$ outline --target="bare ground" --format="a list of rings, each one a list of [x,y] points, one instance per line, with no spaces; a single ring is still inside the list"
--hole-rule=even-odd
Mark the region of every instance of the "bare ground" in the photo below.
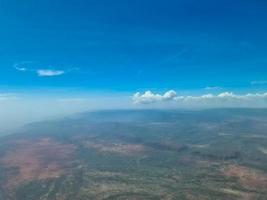
[[[15,169],[15,171],[9,171],[6,181],[6,188],[12,188],[20,183],[35,180],[42,180],[52,178],[56,178],[62,175],[67,172],[67,170],[71,163],[71,159],[73,155],[75,148],[73,145],[67,144],[62,144],[55,141],[49,138],[44,138],[36,140],[19,140],[15,141],[10,145],[14,146],[13,150],[9,151],[4,156],[0,161],[3,166],[7,169]]]

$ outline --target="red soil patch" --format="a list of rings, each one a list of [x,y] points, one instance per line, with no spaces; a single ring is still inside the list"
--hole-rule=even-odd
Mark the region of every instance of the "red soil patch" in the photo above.
[[[17,185],[23,182],[35,180],[41,180],[58,177],[64,174],[70,166],[72,157],[75,149],[74,145],[66,144],[62,144],[55,141],[49,138],[44,138],[37,140],[21,140],[13,142],[14,147],[12,151],[7,152],[1,160],[1,162],[7,170],[8,174],[6,186],[9,188]],[[15,171],[9,170],[11,169],[15,169]]]
[[[226,168],[223,171],[224,174],[229,177],[234,177],[238,178],[239,182],[245,187],[249,189],[253,188],[256,189],[262,189],[266,190],[267,186],[267,175],[261,173],[255,170],[241,166],[235,165],[231,165]]]

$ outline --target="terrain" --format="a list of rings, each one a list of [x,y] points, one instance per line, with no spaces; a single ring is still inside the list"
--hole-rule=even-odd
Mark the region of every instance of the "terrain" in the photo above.
[[[0,138],[0,200],[109,200],[116,199],[141,200],[156,199],[169,200],[267,200],[267,109],[213,109],[197,111],[169,110],[122,110],[91,112],[81,114],[58,120],[35,123],[27,125],[15,134]]]

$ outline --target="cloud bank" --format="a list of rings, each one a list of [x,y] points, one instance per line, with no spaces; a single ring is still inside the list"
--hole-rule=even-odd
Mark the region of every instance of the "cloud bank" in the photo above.
[[[148,104],[158,102],[169,101],[174,100],[177,96],[176,92],[174,90],[170,90],[163,94],[164,95],[152,93],[151,91],[146,91],[146,92],[142,94],[139,92],[135,93],[133,97],[133,100],[135,104]]]
[[[181,106],[204,107],[267,107],[267,93],[254,93],[240,94],[236,94],[232,92],[225,92],[217,94],[212,94],[210,93],[197,96],[178,96],[174,90],[170,90],[163,94],[159,94],[151,92],[152,91],[147,91],[143,93],[138,92],[133,95],[132,99],[135,104],[142,104],[171,103],[172,105]]]

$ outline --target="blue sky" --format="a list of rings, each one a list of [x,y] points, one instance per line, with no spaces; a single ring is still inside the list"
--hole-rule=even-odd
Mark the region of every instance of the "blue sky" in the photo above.
[[[29,90],[35,88],[78,88],[85,92],[100,91],[130,92],[150,90],[163,91],[170,89],[191,91],[207,87],[220,87],[235,91],[242,90],[264,90],[266,84],[251,84],[252,81],[267,81],[267,1],[261,1],[225,0],[217,1],[205,0],[201,1],[193,0],[169,0],[165,1],[149,0],[137,0],[133,1],[115,0],[66,1],[2,0],[0,6],[0,21],[1,25],[0,40],[0,86],[4,89],[15,89]],[[57,76],[43,77],[33,71],[41,69],[62,71],[66,72]],[[30,71],[24,72],[15,69],[14,65]]]
[[[69,102],[74,101],[77,105],[83,98],[95,98],[102,103],[100,107],[109,107],[109,104],[125,105],[121,107],[132,106],[131,102],[140,102],[145,104],[160,101],[179,101],[180,106],[185,106],[181,101],[190,101],[187,105],[194,104],[201,99],[210,99],[204,105],[215,101],[220,103],[212,106],[244,105],[267,106],[267,48],[267,0],[261,0],[168,0],[164,1],[154,0],[78,0],[72,1],[64,0],[1,0],[0,5],[0,100],[9,102],[0,103],[0,109],[10,110],[18,100],[21,107],[28,105],[27,109],[22,109],[21,113],[30,110],[35,110],[30,105],[35,104],[40,106],[51,97],[51,101]],[[79,107],[76,111],[94,107],[94,103],[90,102],[91,107],[87,104]],[[244,98],[249,100],[245,104],[241,102]],[[232,102],[224,101],[230,98]],[[122,98],[129,101],[122,102]]]

